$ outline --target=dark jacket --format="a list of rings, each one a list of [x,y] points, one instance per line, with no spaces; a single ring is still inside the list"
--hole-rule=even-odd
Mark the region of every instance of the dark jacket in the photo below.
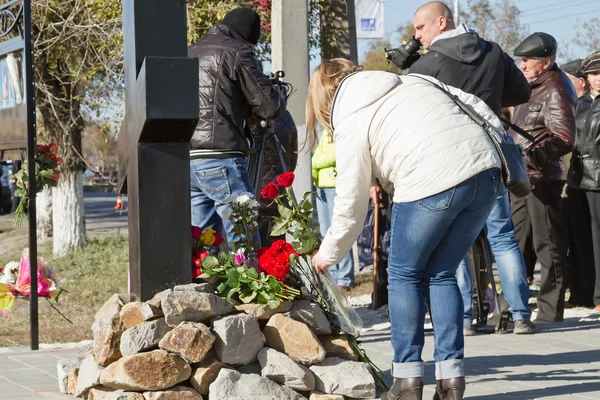
[[[477,33],[465,33],[455,37],[437,40],[431,46],[429,52],[412,65],[409,72],[431,76],[448,85],[453,86],[478,97],[486,103],[499,116],[502,107],[514,106],[529,101],[531,90],[526,79],[516,65],[513,59],[503,51],[498,44],[481,39]]]
[[[575,131],[575,109],[577,102],[577,98],[573,85],[563,71],[555,65],[531,83],[532,89],[532,94],[528,103],[517,106],[514,113],[513,123],[519,126],[534,136],[539,143],[533,145],[515,133],[512,133],[516,141],[522,144],[527,154],[526,162],[531,183],[550,181],[566,181],[566,169],[563,156],[572,151]]]
[[[580,98],[576,113],[576,128],[575,143],[568,176],[568,183],[569,187],[586,190],[595,191],[600,191],[600,96],[596,97],[593,101],[589,93]]]
[[[275,89],[266,75],[262,72],[250,46],[245,42],[241,36],[224,25],[215,25],[200,39],[188,49],[188,56],[199,58],[199,105],[199,121],[190,143],[192,149],[217,149],[238,150],[247,155],[249,151],[249,144],[244,132],[245,120],[255,114],[262,118],[277,119],[285,112],[285,101],[282,95]]]

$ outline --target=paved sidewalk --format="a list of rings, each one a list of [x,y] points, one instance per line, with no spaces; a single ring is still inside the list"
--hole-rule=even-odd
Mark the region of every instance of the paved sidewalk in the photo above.
[[[600,322],[579,322],[579,317],[573,316],[561,324],[548,324],[538,325],[538,333],[530,336],[488,334],[466,338],[466,368],[468,379],[467,398],[472,400],[529,399],[600,399]],[[66,399],[71,397],[59,394],[57,385],[56,364],[60,358],[76,359],[84,353],[84,347],[44,350],[33,352],[23,348],[0,348],[0,399]],[[376,364],[389,373],[392,355],[389,331],[367,332],[362,338],[363,346]],[[426,362],[426,387],[424,399],[432,399],[435,380],[432,361],[433,345],[433,333],[427,333],[425,350],[423,356]],[[580,310],[579,315],[586,314]]]

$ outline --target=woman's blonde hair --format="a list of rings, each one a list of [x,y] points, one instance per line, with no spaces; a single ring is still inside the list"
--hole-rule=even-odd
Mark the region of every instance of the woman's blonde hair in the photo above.
[[[330,113],[333,100],[336,90],[343,79],[350,74],[360,70],[361,68],[352,62],[342,58],[335,58],[328,60],[324,60],[314,71],[310,79],[306,104],[306,116],[307,128],[306,139],[303,145],[303,149],[310,151],[314,149],[318,143],[317,128],[317,122],[324,128],[332,130],[330,120],[331,116]]]

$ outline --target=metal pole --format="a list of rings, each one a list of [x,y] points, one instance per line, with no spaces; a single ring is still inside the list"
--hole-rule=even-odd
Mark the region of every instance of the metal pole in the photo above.
[[[30,289],[30,318],[31,340],[31,350],[39,350],[39,342],[38,306],[37,263],[37,246],[36,223],[36,180],[35,176],[36,144],[36,118],[34,84],[34,69],[31,14],[31,0],[23,0],[24,32],[25,84],[27,115],[27,145],[28,149],[27,153],[28,167],[29,192],[27,195],[29,198],[28,213],[29,225],[29,255],[31,284]]]
[[[460,11],[459,4],[459,0],[454,0],[454,11],[453,9],[454,19],[455,25],[457,25],[461,22],[459,21],[460,17],[459,13]]]

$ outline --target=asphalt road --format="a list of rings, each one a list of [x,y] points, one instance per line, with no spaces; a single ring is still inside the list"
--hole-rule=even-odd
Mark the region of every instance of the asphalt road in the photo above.
[[[114,209],[116,203],[117,195],[112,193],[84,193],[84,201],[86,224],[86,229],[88,232],[105,233],[119,233],[126,236],[128,232],[128,227],[127,196],[122,196],[124,211],[120,212]]]

